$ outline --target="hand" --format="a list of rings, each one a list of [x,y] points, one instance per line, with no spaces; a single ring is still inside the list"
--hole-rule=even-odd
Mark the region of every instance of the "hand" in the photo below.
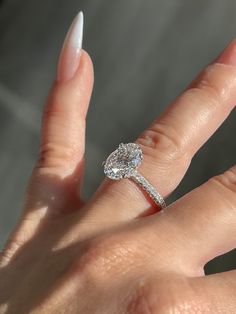
[[[1,255],[0,280],[0,313],[80,313],[85,314],[138,313],[235,313],[236,303],[236,270],[204,277],[204,264],[215,257],[236,247],[236,167],[212,179],[183,197],[160,212],[142,190],[129,180],[113,181],[106,179],[92,198],[86,204],[81,200],[80,191],[82,180],[85,139],[85,119],[93,83],[93,69],[89,56],[81,50],[82,14],[76,19],[69,33],[60,58],[57,79],[51,91],[47,102],[43,120],[41,152],[30,181],[26,202],[21,218]],[[137,141],[144,151],[144,159],[139,171],[166,197],[175,189],[183,177],[195,153],[215,131],[226,118],[234,107],[236,96],[236,41],[233,41],[215,62],[208,66],[151,126],[141,134]]]

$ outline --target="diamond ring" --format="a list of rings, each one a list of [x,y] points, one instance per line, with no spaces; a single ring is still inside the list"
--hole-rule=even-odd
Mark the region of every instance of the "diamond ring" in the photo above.
[[[127,178],[132,180],[141,186],[149,195],[157,205],[161,208],[167,207],[163,198],[156,190],[148,181],[148,180],[141,175],[136,169],[140,166],[143,159],[143,153],[141,148],[138,144],[132,143],[125,144],[121,143],[117,149],[110,154],[104,163],[104,172],[107,177],[113,180],[117,180]]]

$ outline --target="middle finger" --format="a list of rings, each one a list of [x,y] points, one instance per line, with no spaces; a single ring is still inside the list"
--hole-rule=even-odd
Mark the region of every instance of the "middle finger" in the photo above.
[[[136,141],[142,148],[144,155],[144,159],[138,171],[165,197],[169,195],[177,186],[183,177],[190,164],[192,158],[195,153],[208,139],[222,123],[227,117],[235,105],[236,91],[236,40],[234,40],[223,52],[215,62],[205,68],[182,94],[171,104],[169,108],[142,133]],[[89,204],[90,217],[104,221],[112,222],[123,221],[131,219],[145,213],[147,214],[156,210],[156,207],[152,200],[135,183],[127,179],[116,181],[105,179]]]

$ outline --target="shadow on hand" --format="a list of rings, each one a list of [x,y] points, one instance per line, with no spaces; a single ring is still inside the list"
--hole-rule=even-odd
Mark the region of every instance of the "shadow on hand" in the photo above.
[[[58,287],[59,283],[63,285],[63,279],[69,272],[73,264],[80,255],[86,245],[85,241],[80,241],[80,237],[78,225],[81,218],[78,214],[78,208],[81,204],[75,200],[76,189],[74,179],[80,172],[81,166],[80,164],[73,174],[63,179],[56,176],[41,175],[37,179],[36,185],[33,185],[33,190],[40,189],[37,194],[41,196],[36,200],[29,200],[32,204],[31,211],[36,211],[46,207],[47,209],[46,213],[37,225],[35,232],[29,240],[18,248],[8,263],[4,266],[0,267],[0,313],[3,308],[3,312],[9,314],[13,314],[29,313],[39,307]],[[74,228],[75,232],[74,239],[62,246],[63,238]],[[62,196],[63,191],[69,191],[67,195]],[[61,208],[67,204],[71,204],[66,208]],[[60,208],[61,213],[57,213],[57,208]],[[70,188],[73,184],[74,188]]]

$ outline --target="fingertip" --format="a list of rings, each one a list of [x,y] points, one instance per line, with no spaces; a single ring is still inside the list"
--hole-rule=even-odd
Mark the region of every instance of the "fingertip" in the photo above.
[[[91,58],[88,53],[84,50],[81,50],[80,58],[80,62],[77,70],[74,75],[71,79],[66,81],[56,80],[55,81],[52,88],[60,91],[60,93],[71,93],[78,94],[78,91],[81,90],[86,93],[90,94],[93,87],[94,80],[94,76],[93,63]]]
[[[94,80],[94,71],[93,62],[90,56],[85,50],[81,50],[81,59],[80,61],[81,63],[76,74],[75,73],[76,78],[78,76],[85,79],[87,84],[91,87],[93,86]]]
[[[93,76],[94,74],[93,63],[92,59],[87,51],[86,51],[82,49],[81,52],[81,62],[85,64],[84,65],[92,75]]]
[[[218,63],[229,65],[236,66],[236,38],[234,38],[226,47],[219,56],[216,60],[217,64]]]

